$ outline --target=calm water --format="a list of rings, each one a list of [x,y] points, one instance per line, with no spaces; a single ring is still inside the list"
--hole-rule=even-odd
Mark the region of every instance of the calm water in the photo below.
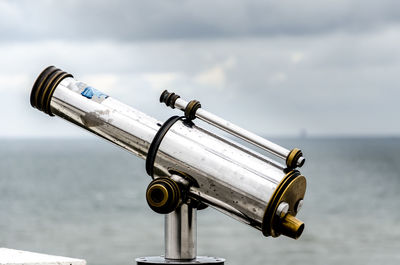
[[[147,206],[144,195],[149,178],[145,173],[143,161],[103,141],[67,140],[0,140],[0,246],[67,256],[85,258],[90,265],[133,265],[135,256],[156,255],[163,253],[163,218],[150,210]],[[201,211],[198,215],[198,254],[225,257],[230,265],[249,264],[363,264],[400,264],[400,139],[304,139],[299,140],[276,140],[285,146],[302,148],[307,158],[307,163],[301,171],[308,179],[308,188],[304,206],[299,216],[307,225],[303,235],[298,241],[281,237],[276,239],[263,237],[261,232],[240,223],[212,209]]]

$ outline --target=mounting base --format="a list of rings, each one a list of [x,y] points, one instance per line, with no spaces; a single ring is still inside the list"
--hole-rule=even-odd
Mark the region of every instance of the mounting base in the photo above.
[[[178,265],[190,264],[217,265],[223,265],[226,260],[222,258],[203,256],[197,256],[197,209],[184,202],[183,204],[174,211],[165,215],[165,255],[161,256],[141,257],[136,259],[136,264],[139,265],[163,264]]]
[[[153,256],[151,257],[141,257],[136,259],[136,264],[139,265],[165,264],[176,265],[196,264],[209,265],[207,264],[214,265],[224,265],[225,259],[221,258],[213,257],[202,256],[198,256],[194,259],[185,261],[186,260],[174,260],[166,259],[162,256]]]

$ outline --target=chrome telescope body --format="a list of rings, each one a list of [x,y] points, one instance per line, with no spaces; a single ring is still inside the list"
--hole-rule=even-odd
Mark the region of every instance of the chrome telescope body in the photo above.
[[[146,160],[146,170],[153,180],[146,193],[149,205],[161,213],[167,213],[184,203],[200,208],[200,205],[208,205],[228,215],[261,231],[266,236],[276,237],[282,234],[294,238],[299,238],[305,225],[296,218],[305,194],[306,180],[295,167],[284,166],[270,158],[208,131],[193,123],[193,113],[188,112],[187,117],[173,117],[163,123],[73,78],[73,76],[54,67],[48,67],[40,74],[33,87],[31,94],[31,102],[32,106],[52,116],[59,116],[101,137]],[[275,145],[268,145],[279,156],[286,159],[290,152]],[[196,117],[209,121],[216,117],[205,111],[197,109]],[[185,110],[189,103],[177,98],[173,106]],[[271,143],[249,133],[251,142]],[[302,164],[305,158],[297,153],[296,165]],[[238,128],[230,125],[229,130],[234,131]],[[248,131],[239,131],[239,136]]]

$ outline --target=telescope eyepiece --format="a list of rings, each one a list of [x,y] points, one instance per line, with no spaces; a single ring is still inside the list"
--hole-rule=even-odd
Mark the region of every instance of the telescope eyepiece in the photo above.
[[[303,231],[305,226],[303,222],[297,219],[297,218],[290,214],[286,214],[286,216],[282,219],[281,226],[281,233],[286,236],[290,237],[294,239],[298,239],[301,235]]]
[[[55,89],[62,80],[68,77],[73,77],[72,75],[57,68],[53,66],[50,66],[43,70],[36,80],[32,88],[30,98],[30,102],[33,107],[38,109],[42,111],[51,116],[55,115],[51,113],[50,106],[51,99]]]
[[[306,189],[306,181],[305,177],[301,175],[299,171],[293,170],[287,174],[285,178],[281,181],[269,202],[265,213],[262,225],[262,231],[265,236],[277,237],[283,234],[284,235],[296,239],[300,237],[304,229],[304,223],[295,217],[302,204]]]

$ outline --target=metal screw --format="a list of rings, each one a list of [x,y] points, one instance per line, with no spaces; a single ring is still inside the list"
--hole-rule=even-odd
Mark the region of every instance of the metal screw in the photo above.
[[[276,215],[280,217],[281,218],[283,218],[287,213],[289,209],[289,204],[285,202],[281,202],[277,208],[276,213]]]
[[[300,167],[302,167],[305,161],[305,158],[304,157],[300,157],[297,162],[297,166]]]
[[[298,201],[296,205],[296,210],[295,208],[296,213],[299,212],[303,205],[303,199],[302,199]]]

